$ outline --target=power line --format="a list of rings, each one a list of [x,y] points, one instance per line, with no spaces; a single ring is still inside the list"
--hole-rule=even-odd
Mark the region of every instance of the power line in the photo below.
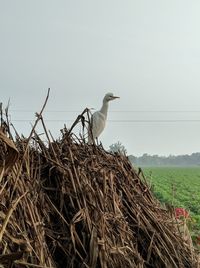
[[[185,122],[190,123],[200,122],[200,119],[174,119],[160,120],[160,119],[138,120],[131,119],[129,120],[108,120],[108,122],[117,123],[149,123],[153,122],[158,123],[168,123]],[[55,119],[46,119],[45,122],[74,122],[74,120],[70,119],[69,120]],[[32,120],[24,119],[13,119],[15,120],[11,120],[11,122],[33,122],[36,120],[30,119]]]
[[[110,110],[109,113],[200,113],[200,110]],[[83,111],[79,110],[46,110],[48,111],[44,111],[44,113],[80,113]],[[19,112],[35,113],[35,111],[29,110],[10,110],[10,112]],[[90,110],[93,111],[94,109]]]

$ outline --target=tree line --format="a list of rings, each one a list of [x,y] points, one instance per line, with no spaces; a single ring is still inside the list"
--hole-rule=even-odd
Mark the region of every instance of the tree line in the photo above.
[[[164,156],[152,155],[146,154],[146,153],[139,157],[138,157],[131,155],[129,157],[130,161],[134,164],[138,166],[200,166],[200,153],[196,152],[198,153],[192,153],[191,155],[185,154],[187,155],[181,155],[173,156],[175,155]]]
[[[188,154],[182,155],[176,155],[178,156],[172,155],[167,156],[151,155],[145,153],[141,156],[137,157],[133,155],[128,156],[130,160],[134,165],[141,166],[200,166],[200,152],[196,152],[189,155]],[[127,151],[125,147],[120,143],[122,142],[118,142],[113,144],[109,147],[110,152],[117,152],[126,155]]]

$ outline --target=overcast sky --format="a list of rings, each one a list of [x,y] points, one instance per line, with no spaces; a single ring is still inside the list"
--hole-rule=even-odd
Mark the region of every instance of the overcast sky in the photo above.
[[[112,92],[121,98],[110,103],[108,123],[100,139],[106,148],[113,143],[120,141],[125,145],[129,154],[140,155],[144,153],[164,155],[173,154],[188,154],[199,151],[200,123],[200,73],[200,1],[176,0],[163,1],[159,0],[103,0],[99,1],[91,0],[0,0],[0,83],[1,101],[6,105],[10,97],[10,113],[13,123],[19,132],[27,135],[30,130],[30,121],[34,119],[34,113],[40,110],[49,87],[51,91],[45,114],[46,124],[56,138],[65,122],[68,127],[80,112],[86,107],[99,109],[104,95],[108,92]]]

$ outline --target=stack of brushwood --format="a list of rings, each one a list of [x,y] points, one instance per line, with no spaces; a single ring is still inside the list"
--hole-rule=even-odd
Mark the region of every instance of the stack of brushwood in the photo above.
[[[0,263],[5,267],[42,267],[51,268],[55,267],[120,268],[132,267],[141,268],[181,268],[185,267],[192,268],[198,268],[198,259],[197,254],[193,248],[183,240],[172,217],[168,211],[162,207],[152,194],[143,176],[134,169],[125,155],[107,153],[101,145],[88,145],[83,138],[78,139],[71,130],[63,129],[59,140],[55,140],[47,133],[42,116],[38,115],[37,122],[41,120],[44,127],[47,142],[36,133],[35,125],[28,138],[21,138],[16,134],[15,139],[11,136],[9,124],[2,121],[0,135]],[[84,121],[83,114],[75,122]]]

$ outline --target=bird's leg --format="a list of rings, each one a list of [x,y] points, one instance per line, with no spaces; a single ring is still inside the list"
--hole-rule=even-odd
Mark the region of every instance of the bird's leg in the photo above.
[[[96,136],[95,141],[96,139],[96,143],[98,146],[98,138]]]

